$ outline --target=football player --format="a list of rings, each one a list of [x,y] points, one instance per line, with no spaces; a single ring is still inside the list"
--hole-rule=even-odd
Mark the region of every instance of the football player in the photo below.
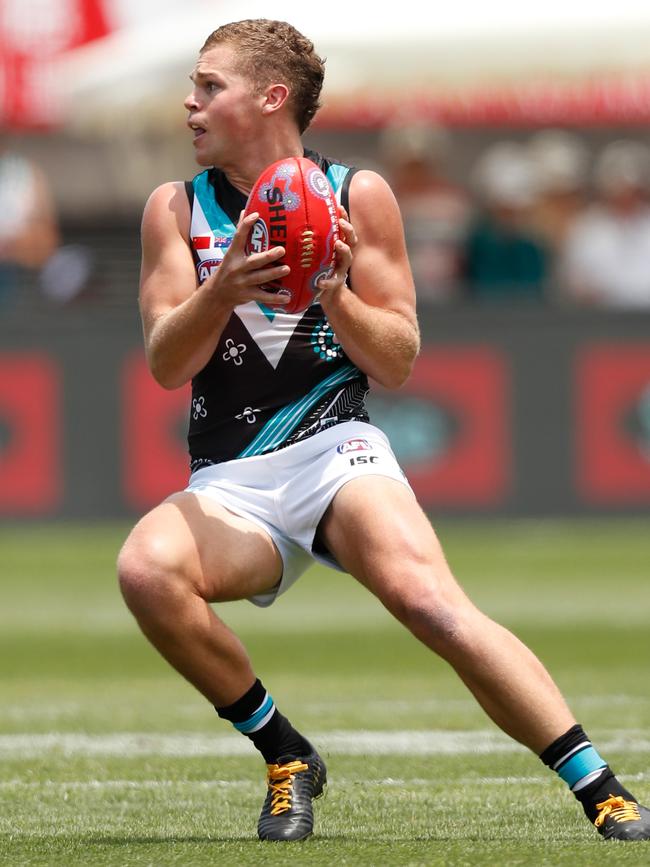
[[[281,298],[260,287],[289,273],[282,246],[245,256],[245,243],[256,217],[239,218],[256,179],[268,165],[283,158],[305,156],[301,137],[317,110],[325,66],[310,41],[285,22],[252,19],[222,26],[206,39],[191,75],[191,90],[185,102],[196,158],[203,170],[191,183],[165,183],[151,194],[143,215],[140,301],[147,358],[155,379],[168,390],[192,382],[189,440],[191,471],[188,488],[171,496],[139,521],[120,552],[119,575],[124,597],[145,635],[165,658],[213,704],[219,715],[252,741],[268,765],[268,786],[257,832],[262,840],[301,840],[313,831],[312,799],[322,793],[327,769],[316,749],[281,712],[253,670],[246,649],[209,604],[242,598],[268,606],[316,559],[351,573],[417,638],[452,666],[496,725],[540,756],[570,787],[602,835],[620,839],[649,839],[650,814],[619,782],[577,722],[548,673],[526,645],[474,607],[452,575],[432,526],[417,502],[382,432],[372,425],[364,408],[369,376],[391,389],[406,381],[420,348],[414,293],[398,206],[386,182],[374,171],[355,171],[313,152],[305,152],[325,173],[340,200],[343,239],[337,242],[334,274],[320,283],[320,295],[304,314],[281,313]]]

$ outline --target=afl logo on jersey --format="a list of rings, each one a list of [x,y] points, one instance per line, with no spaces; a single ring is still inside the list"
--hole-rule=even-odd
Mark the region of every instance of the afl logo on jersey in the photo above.
[[[371,450],[372,446],[364,439],[356,438],[345,441],[337,446],[337,452],[340,454],[346,454],[355,451],[360,451]]]
[[[197,271],[199,282],[202,283],[206,280],[221,263],[222,259],[207,259],[198,263],[197,267]]]

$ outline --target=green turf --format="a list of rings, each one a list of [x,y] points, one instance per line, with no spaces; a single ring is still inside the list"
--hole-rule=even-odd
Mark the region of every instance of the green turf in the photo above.
[[[0,534],[0,865],[276,865],[649,865],[650,844],[606,844],[591,830],[566,788],[527,751],[511,747],[479,709],[451,671],[399,628],[371,597],[346,576],[315,568],[273,608],[261,611],[246,603],[223,605],[221,612],[247,642],[257,671],[281,707],[301,729],[328,740],[329,794],[316,805],[317,833],[306,843],[288,847],[257,843],[254,830],[263,792],[261,762],[192,689],[172,672],[140,636],[122,604],[115,584],[113,563],[126,526],[5,527]],[[648,685],[650,598],[650,534],[645,520],[565,522],[461,521],[442,525],[440,535],[457,576],[484,610],[516,631],[548,665],[588,731],[629,786],[650,802],[650,692]],[[382,739],[404,732],[431,738],[433,755],[394,751],[353,754],[335,740],[365,730]],[[440,746],[457,738],[467,746],[446,754]]]

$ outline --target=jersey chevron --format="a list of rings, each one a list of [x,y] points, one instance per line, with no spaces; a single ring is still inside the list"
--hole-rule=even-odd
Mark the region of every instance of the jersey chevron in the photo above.
[[[280,314],[255,302],[251,302],[236,308],[236,314],[270,364],[276,368],[290,340],[304,313],[294,314]]]

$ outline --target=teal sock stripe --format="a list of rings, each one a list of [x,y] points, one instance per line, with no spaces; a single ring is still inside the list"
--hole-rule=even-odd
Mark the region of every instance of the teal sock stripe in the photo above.
[[[239,732],[246,734],[254,730],[262,719],[271,711],[274,706],[273,700],[271,696],[267,696],[267,698],[257,711],[246,720],[241,722],[234,722],[233,725]]]
[[[595,749],[590,745],[569,758],[557,771],[559,775],[567,784],[571,788],[581,779],[594,771],[606,766],[606,762],[602,759]]]

